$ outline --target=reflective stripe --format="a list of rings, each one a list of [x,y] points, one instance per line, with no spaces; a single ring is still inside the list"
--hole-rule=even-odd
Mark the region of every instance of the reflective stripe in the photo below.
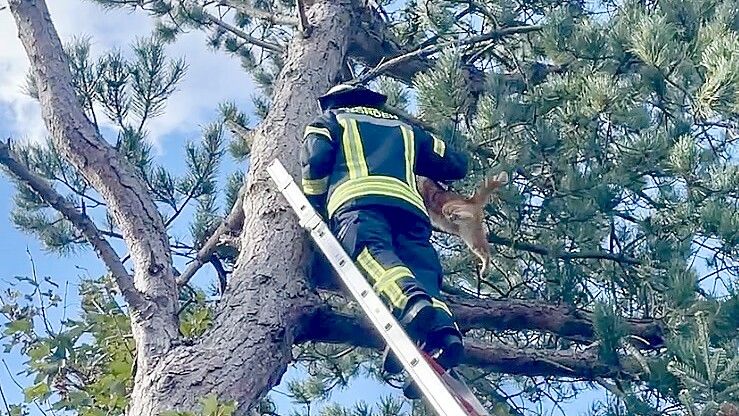
[[[368,170],[364,155],[362,143],[358,133],[356,121],[349,119],[343,118],[338,121],[343,128],[342,143],[345,155],[350,179],[354,179],[367,176]]]
[[[401,199],[413,205],[426,215],[427,212],[422,199],[416,188],[410,188],[409,185],[396,178],[384,176],[369,176],[344,182],[335,189],[329,199],[327,210],[330,218],[335,211],[347,202],[357,197],[374,195],[385,196]]]
[[[328,189],[329,176],[314,180],[303,178],[302,183],[303,192],[307,195],[319,195],[325,193]]]
[[[370,283],[374,284],[379,277],[386,271],[374,258],[369,251],[366,246],[362,251],[357,258],[357,262],[363,267],[368,274]]]
[[[406,126],[401,126],[401,129],[403,137],[405,150],[406,172],[406,181],[412,189],[416,189],[416,185],[414,168],[415,154],[414,132]]]
[[[373,287],[375,291],[388,297],[393,306],[400,310],[404,310],[408,299],[398,284],[398,281],[403,278],[408,278],[413,279],[413,276],[408,268],[403,266],[398,266],[390,269],[383,275]]]
[[[454,327],[457,331],[460,331],[459,327],[456,322],[454,322],[452,313],[448,306],[443,302],[435,298],[432,298],[432,305],[433,307],[438,308],[446,312],[452,320]]]
[[[357,162],[361,176],[364,177],[369,175],[368,168],[365,157],[361,137],[358,130],[358,125],[357,120],[349,120],[352,132],[351,139],[356,149]]]
[[[397,283],[397,281],[403,278],[413,278],[413,275],[407,267],[403,266],[396,266],[386,270],[372,255],[366,246],[357,258],[357,262],[367,273],[369,282],[373,285],[373,289],[380,294],[385,296],[395,308],[402,310],[405,308],[408,298]]]
[[[445,142],[435,137],[433,137],[433,151],[443,158],[445,151],[446,146]]]
[[[326,137],[330,140],[332,139],[331,136],[330,131],[326,128],[321,128],[313,126],[307,126],[304,133],[304,138],[307,136],[312,133],[321,135]]]
[[[443,302],[435,298],[432,298],[432,306],[443,310],[450,316],[452,316],[452,314],[450,310],[447,305]]]

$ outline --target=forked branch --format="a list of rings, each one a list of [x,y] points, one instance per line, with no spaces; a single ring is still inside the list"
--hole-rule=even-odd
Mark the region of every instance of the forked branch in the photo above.
[[[177,277],[177,283],[180,287],[185,285],[204,264],[211,262],[211,258],[219,243],[222,236],[229,231],[238,229],[242,226],[244,218],[243,201],[245,190],[245,186],[241,186],[238,196],[230,212],[223,220],[212,235],[208,239],[198,252],[195,258],[181,275]]]
[[[518,26],[505,28],[480,35],[464,39],[436,43],[418,48],[395,57],[381,63],[358,78],[358,83],[365,83],[406,62],[416,59],[430,56],[450,47],[469,45],[479,43],[500,39],[506,36],[517,34],[523,34],[541,30],[542,27],[538,25],[531,25],[529,26]]]

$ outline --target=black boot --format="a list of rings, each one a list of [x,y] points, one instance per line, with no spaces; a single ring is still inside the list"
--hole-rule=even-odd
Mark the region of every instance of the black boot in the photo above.
[[[428,351],[441,350],[436,360],[443,369],[448,370],[457,366],[460,364],[464,355],[464,347],[461,335],[455,328],[445,328],[440,331],[435,331],[429,335],[428,342]]]
[[[453,368],[459,365],[462,359],[464,351],[462,336],[452,317],[444,311],[437,308],[436,312],[435,325],[428,335],[427,340],[427,351],[432,354],[436,351],[440,351],[439,355],[436,357],[436,361],[446,370]]]
[[[424,296],[417,296],[409,300],[405,310],[399,322],[411,339],[419,345],[425,342],[428,332],[432,326],[433,320],[435,316],[435,311],[429,299]],[[391,351],[389,347],[386,347],[383,357],[383,370],[390,374],[397,374],[402,372],[403,368],[397,358]]]
[[[383,355],[383,370],[389,374],[393,375],[401,373],[403,371],[403,367],[389,347],[386,346]]]
[[[453,331],[446,330],[439,332],[439,331],[429,334],[429,342],[424,346],[423,350],[430,353],[436,350],[441,350],[435,361],[445,370],[449,370],[459,365],[464,354],[464,348],[461,336],[455,327]],[[422,398],[422,393],[417,385],[410,377],[406,377],[403,387],[403,395],[410,400],[418,400]]]

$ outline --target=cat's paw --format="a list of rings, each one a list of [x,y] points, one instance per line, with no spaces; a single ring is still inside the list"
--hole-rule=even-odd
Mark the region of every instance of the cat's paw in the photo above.
[[[450,221],[455,222],[472,219],[474,217],[472,213],[462,210],[456,210],[454,211],[450,211],[450,212],[446,214],[446,216]]]

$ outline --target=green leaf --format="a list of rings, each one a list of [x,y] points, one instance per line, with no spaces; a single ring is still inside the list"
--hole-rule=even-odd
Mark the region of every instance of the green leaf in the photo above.
[[[218,409],[218,401],[216,395],[209,395],[201,401],[203,408],[202,412],[204,416],[215,416]]]
[[[47,343],[43,342],[36,345],[30,349],[29,348],[28,355],[32,360],[39,360],[47,356],[51,353],[51,350]]]
[[[109,366],[112,373],[116,376],[130,377],[132,368],[131,363],[126,361],[121,360],[119,361],[115,361],[111,362]]]
[[[50,394],[50,389],[48,384],[42,382],[34,385],[25,389],[24,390],[24,396],[26,402],[32,402],[32,401],[44,398],[46,395]]]
[[[12,335],[18,333],[22,333],[29,332],[32,327],[32,322],[30,318],[24,318],[15,320],[8,323],[5,332],[6,335]]]

